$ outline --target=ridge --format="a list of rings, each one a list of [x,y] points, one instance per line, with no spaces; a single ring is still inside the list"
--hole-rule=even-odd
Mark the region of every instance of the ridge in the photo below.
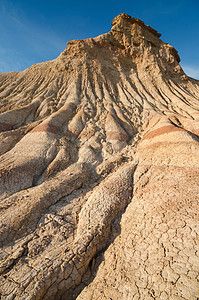
[[[111,25],[113,26],[117,25],[121,25],[132,24],[136,23],[143,27],[145,29],[152,33],[159,38],[160,36],[161,38],[161,34],[159,33],[154,29],[148,25],[144,25],[146,24],[141,20],[131,16],[125,13],[121,13],[112,20]]]

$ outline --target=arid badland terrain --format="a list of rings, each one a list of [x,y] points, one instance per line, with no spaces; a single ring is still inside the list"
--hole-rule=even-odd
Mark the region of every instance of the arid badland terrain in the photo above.
[[[122,14],[113,19],[111,31],[95,38],[71,41],[57,59],[34,65],[24,71],[0,74],[0,261],[0,298],[8,300],[70,299],[87,300],[107,299],[111,300],[154,299],[199,299],[199,212],[198,208],[199,190],[199,82],[187,76],[182,70],[178,53],[172,46],[163,42],[158,32],[138,19]]]

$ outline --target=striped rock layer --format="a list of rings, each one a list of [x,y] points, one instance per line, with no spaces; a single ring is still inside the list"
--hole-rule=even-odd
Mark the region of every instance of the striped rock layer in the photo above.
[[[181,68],[178,52],[171,46],[162,41],[158,32],[140,20],[122,13],[113,20],[111,31],[95,38],[71,41],[57,59],[34,65],[24,71],[0,74],[0,286],[0,297],[7,300],[92,299],[199,299],[199,245],[198,241],[199,227],[198,203],[199,197],[199,82],[187,76]]]

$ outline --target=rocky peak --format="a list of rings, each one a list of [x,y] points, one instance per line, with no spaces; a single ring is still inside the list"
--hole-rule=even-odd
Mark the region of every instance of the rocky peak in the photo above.
[[[125,13],[121,13],[121,14],[115,17],[111,23],[112,26],[116,26],[116,27],[119,26],[124,29],[129,28],[127,27],[132,27],[133,24],[135,24],[152,33],[159,38],[162,35],[159,33],[154,29],[148,25],[145,25],[144,22],[139,19],[135,18],[136,17],[131,17],[131,16]],[[114,31],[115,27],[113,29]]]
[[[113,27],[112,26],[111,32],[114,38],[120,45],[124,46],[125,50],[123,53],[130,53],[131,57],[138,63],[144,59],[146,62],[146,55],[151,64],[154,59],[157,63],[157,59],[164,59],[164,63],[159,61],[159,65],[165,64],[165,60],[170,64],[172,64],[176,72],[177,68],[181,72],[179,65],[180,59],[178,52],[175,48],[168,44],[163,42],[160,38],[161,34],[159,33],[153,28],[146,24],[141,20],[124,13],[122,13],[115,17],[111,23]]]
[[[129,14],[122,13],[113,19],[111,31],[96,37],[82,40],[74,40],[67,43],[68,46],[63,53],[65,55],[69,55],[77,57],[90,57],[90,63],[93,64],[93,59],[104,57],[104,61],[108,61],[113,54],[118,56],[118,58],[132,61],[136,64],[136,68],[139,68],[140,64],[142,68],[148,67],[154,64],[163,70],[167,69],[166,64],[170,66],[172,70],[179,72],[183,75],[180,65],[179,67],[180,58],[176,49],[170,45],[163,42],[160,38],[161,34],[148,25],[145,25],[144,22],[136,18],[132,18]],[[109,56],[109,59],[106,57]]]

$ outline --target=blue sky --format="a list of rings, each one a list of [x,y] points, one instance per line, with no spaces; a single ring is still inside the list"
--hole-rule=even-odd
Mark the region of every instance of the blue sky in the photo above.
[[[56,58],[66,47],[66,43],[73,39],[82,39],[95,36],[107,32],[111,29],[111,21],[117,15],[123,12],[127,13],[133,17],[139,18],[162,34],[161,39],[175,47],[178,51],[181,58],[181,65],[187,74],[192,77],[199,79],[199,0],[135,0],[128,1],[122,0],[103,0],[99,1],[59,0],[54,1],[48,0],[0,0],[0,72],[21,71],[35,63],[50,60]]]

